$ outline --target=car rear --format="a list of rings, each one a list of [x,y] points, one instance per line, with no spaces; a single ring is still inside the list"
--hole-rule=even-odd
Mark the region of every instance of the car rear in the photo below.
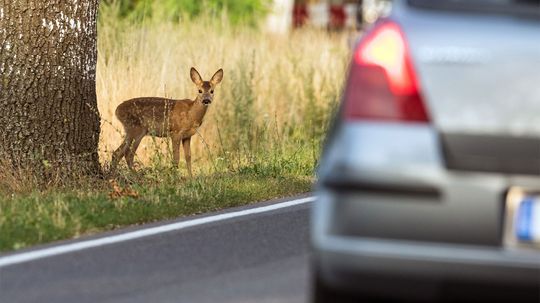
[[[329,134],[319,171],[318,198],[314,209],[313,224],[315,299],[319,302],[338,302],[335,296],[349,293],[419,300],[461,301],[467,299],[540,301],[540,287],[540,157],[540,1],[437,1],[411,0],[395,2],[391,16],[375,24],[360,40],[354,52],[341,108],[333,130]]]

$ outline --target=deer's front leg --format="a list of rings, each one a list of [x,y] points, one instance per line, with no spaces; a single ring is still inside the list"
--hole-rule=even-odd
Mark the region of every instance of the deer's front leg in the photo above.
[[[191,138],[189,137],[190,138],[183,139],[182,142],[184,153],[185,158],[187,167],[190,177],[192,177],[191,159],[190,142]]]
[[[178,168],[179,161],[180,145],[182,139],[180,134],[175,134],[171,136],[173,151],[173,166],[174,168]]]

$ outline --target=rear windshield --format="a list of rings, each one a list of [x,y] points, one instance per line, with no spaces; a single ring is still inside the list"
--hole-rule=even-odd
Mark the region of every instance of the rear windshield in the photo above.
[[[424,8],[448,10],[458,10],[485,13],[508,14],[535,17],[540,17],[540,0],[408,0],[409,4],[413,6]]]

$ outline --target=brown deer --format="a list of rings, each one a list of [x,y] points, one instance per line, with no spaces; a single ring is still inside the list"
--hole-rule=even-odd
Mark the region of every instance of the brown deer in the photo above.
[[[178,168],[180,143],[182,143],[188,171],[192,177],[190,140],[201,125],[208,108],[213,99],[215,86],[223,80],[223,70],[219,69],[212,77],[210,81],[203,81],[197,70],[192,67],[190,71],[190,77],[199,90],[195,100],[185,99],[178,100],[156,97],[150,97],[136,98],[125,101],[118,106],[115,113],[125,129],[125,135],[123,143],[115,150],[112,156],[111,169],[114,170],[121,158],[125,157],[128,167],[133,170],[134,157],[141,140],[147,135],[159,137],[171,137],[173,150],[173,166]]]

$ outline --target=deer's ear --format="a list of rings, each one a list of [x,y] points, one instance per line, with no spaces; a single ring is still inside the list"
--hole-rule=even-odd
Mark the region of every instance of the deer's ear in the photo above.
[[[217,85],[218,84],[222,81],[223,77],[223,70],[221,69],[219,69],[212,77],[210,81],[213,86]]]
[[[203,81],[200,75],[197,70],[193,67],[191,67],[190,74],[190,76],[192,80],[197,86],[201,86],[203,82]]]

